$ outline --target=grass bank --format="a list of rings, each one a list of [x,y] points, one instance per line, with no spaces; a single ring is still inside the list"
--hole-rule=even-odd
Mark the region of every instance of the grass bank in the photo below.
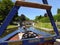
[[[2,38],[7,35],[18,29],[19,28],[15,25],[9,25],[5,31],[2,35],[1,37],[0,35],[0,38]]]
[[[55,33],[51,25],[51,23],[46,23],[39,22],[35,23],[34,27],[40,30],[51,34],[55,34]]]

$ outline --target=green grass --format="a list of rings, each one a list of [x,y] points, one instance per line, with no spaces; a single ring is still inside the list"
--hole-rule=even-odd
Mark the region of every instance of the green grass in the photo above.
[[[10,25],[6,28],[8,29],[18,27],[15,25]]]
[[[44,30],[40,28],[43,27],[41,28],[53,29],[53,26],[52,28],[51,23],[47,23],[37,22],[36,24],[35,22],[35,27],[42,31],[47,32],[51,34],[55,34],[54,30],[48,30],[48,31],[44,29]],[[60,25],[58,26],[56,27],[60,29]],[[57,23],[60,24],[60,22]],[[60,34],[60,31],[59,32]]]
[[[9,25],[5,31],[2,35],[1,37],[0,35],[0,38],[2,38],[11,33],[18,29],[19,28],[15,25]]]
[[[39,22],[35,23],[35,26],[41,27],[45,28],[52,29],[51,23],[46,23]]]
[[[51,34],[55,34],[54,31],[55,30],[48,30],[48,31],[44,29],[41,29],[42,26],[42,28],[53,29],[51,25],[51,23],[46,23],[38,22],[36,23],[35,24],[35,28],[40,29],[38,30],[43,31]]]

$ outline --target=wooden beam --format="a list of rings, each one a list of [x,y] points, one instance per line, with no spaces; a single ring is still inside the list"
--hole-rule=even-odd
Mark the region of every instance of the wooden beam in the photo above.
[[[49,6],[46,4],[41,4],[28,2],[16,1],[15,5],[18,6],[22,6],[35,8],[43,9],[47,9],[47,10],[51,9],[51,6]]]

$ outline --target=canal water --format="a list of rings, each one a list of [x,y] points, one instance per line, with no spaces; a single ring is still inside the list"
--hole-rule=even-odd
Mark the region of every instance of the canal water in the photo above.
[[[33,27],[31,27],[28,29],[38,34],[45,36],[51,36],[51,34],[45,32],[37,29]]]
[[[33,27],[30,27],[26,29],[29,31],[31,31],[37,33],[35,34],[39,34],[45,37],[50,36],[52,35],[43,31],[41,31]],[[14,31],[13,33],[9,34],[3,38],[0,39],[0,41],[7,40],[8,39],[17,33],[22,32],[24,32],[23,28],[20,28],[19,26],[18,30]]]
[[[51,36],[51,34],[45,32],[37,29],[33,27],[26,28],[28,29],[26,30],[30,31],[34,32],[43,36]],[[18,28],[19,33],[20,32],[24,32],[25,31],[21,28]]]

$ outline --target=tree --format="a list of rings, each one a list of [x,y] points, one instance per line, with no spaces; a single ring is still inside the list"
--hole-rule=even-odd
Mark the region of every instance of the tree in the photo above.
[[[55,20],[60,21],[60,8],[59,10],[58,8],[57,13],[58,14],[54,15],[54,20],[57,21]]]
[[[36,16],[35,19],[35,21],[40,21],[41,18],[42,20],[43,16],[39,15],[41,16]]]
[[[1,2],[0,11],[0,15],[2,15],[6,17],[10,10],[13,6],[14,5],[12,1],[10,0],[2,0]]]
[[[30,20],[28,17],[25,17],[27,21]]]
[[[18,22],[20,23],[20,27],[22,27],[23,24],[21,23],[23,22],[29,19],[30,18],[28,18],[23,14],[22,13],[20,17],[19,15]]]
[[[21,14],[20,19],[23,21],[27,20],[26,19],[24,14]]]
[[[45,17],[40,20],[40,21],[44,23],[50,22],[49,18],[47,17]]]
[[[1,17],[0,18],[4,18],[0,20],[1,21],[2,20],[3,21],[6,17],[9,12],[12,8],[14,4],[11,0],[4,0],[0,1],[0,15]],[[16,14],[13,19],[15,22],[15,19],[19,16]]]
[[[58,9],[57,12],[57,14],[60,14],[60,9]]]
[[[46,13],[45,12],[44,17],[48,17],[48,14]]]
[[[20,15],[22,16],[19,16],[18,20],[24,21],[29,20],[31,20],[23,14]]]
[[[55,20],[60,21],[60,14],[58,14],[54,16],[54,20],[57,21]]]

